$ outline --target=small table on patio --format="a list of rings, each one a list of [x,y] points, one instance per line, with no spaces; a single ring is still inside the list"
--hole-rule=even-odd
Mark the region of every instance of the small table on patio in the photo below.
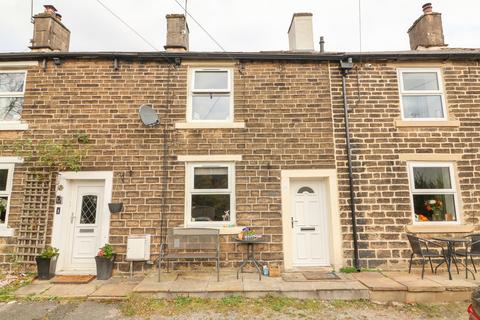
[[[247,244],[247,257],[241,263],[238,269],[237,270],[237,280],[239,277],[239,273],[242,272],[243,274],[243,269],[246,264],[250,262],[251,263],[256,267],[257,271],[259,274],[259,280],[261,280],[262,270],[260,263],[255,259],[254,246],[256,244],[261,243],[265,243],[265,241],[263,237],[252,239],[242,239],[242,240],[235,237],[234,240],[239,243],[243,244]]]
[[[436,237],[432,239],[443,242],[445,242],[447,245],[446,259],[447,263],[447,268],[449,276],[449,280],[452,280],[451,269],[452,258],[453,259],[455,259],[454,254],[455,256],[455,245],[458,244],[462,244],[467,243],[471,240],[466,238],[444,237]],[[467,267],[467,271],[470,271],[475,279],[475,277],[473,273]],[[436,266],[435,270],[435,272],[439,265],[440,266],[443,262]],[[463,264],[461,261],[459,262]],[[458,268],[457,266],[457,270],[458,272]]]

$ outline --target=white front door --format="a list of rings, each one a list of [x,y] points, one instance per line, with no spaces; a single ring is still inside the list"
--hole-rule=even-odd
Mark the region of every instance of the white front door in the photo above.
[[[290,188],[291,192],[290,197],[292,206],[291,211],[292,212],[291,223],[293,239],[293,266],[330,266],[330,242],[327,198],[328,200],[326,181],[305,179],[303,180],[292,180]]]
[[[68,215],[69,219],[66,220],[66,243],[64,255],[65,255],[62,271],[67,272],[81,273],[94,272],[96,267],[94,258],[96,255],[100,246],[102,245],[100,235],[103,215],[104,201],[104,181],[81,180],[72,182],[72,190]]]

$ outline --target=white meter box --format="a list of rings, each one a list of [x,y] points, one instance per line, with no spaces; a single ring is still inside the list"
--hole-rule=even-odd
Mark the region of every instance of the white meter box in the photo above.
[[[126,261],[150,261],[150,253],[151,235],[147,234],[148,235],[129,235],[127,242],[127,254]]]

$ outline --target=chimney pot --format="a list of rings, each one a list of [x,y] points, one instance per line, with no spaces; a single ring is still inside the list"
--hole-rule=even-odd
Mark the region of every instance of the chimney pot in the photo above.
[[[186,21],[185,15],[181,14],[169,14],[166,16],[167,22],[167,33],[166,44],[164,47],[166,51],[188,51],[189,47],[189,30],[188,25]]]
[[[56,15],[54,14],[58,11],[57,10],[53,5],[44,5],[44,12],[52,15]]]
[[[290,26],[288,31],[289,43],[289,51],[314,51],[313,31],[312,20],[312,13],[295,13],[292,18]]]
[[[423,9],[424,14],[429,14],[433,12],[433,10],[432,3],[427,3],[422,6],[422,11]]]

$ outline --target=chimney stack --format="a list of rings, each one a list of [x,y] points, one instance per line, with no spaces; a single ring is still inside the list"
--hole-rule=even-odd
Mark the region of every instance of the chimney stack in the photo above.
[[[186,21],[185,15],[181,14],[170,14],[166,16],[167,22],[167,35],[166,44],[164,47],[166,51],[180,52],[189,51],[189,30],[188,25]]]
[[[58,13],[56,8],[51,5],[44,5],[44,12],[38,14],[33,17],[34,21],[34,27],[33,38],[31,41],[32,45],[30,47],[32,51],[39,51],[43,52],[54,51],[63,51],[65,52],[69,50],[70,32],[63,24],[61,21],[62,16]]]
[[[433,12],[432,5],[431,3],[427,3],[422,6],[423,15],[418,18],[409,29],[408,32],[410,40],[410,46],[411,50],[437,49],[448,46],[444,42],[444,37],[442,24],[441,13]]]
[[[289,51],[314,51],[313,31],[312,20],[312,13],[295,13],[292,18],[290,26],[288,31],[289,43]]]

